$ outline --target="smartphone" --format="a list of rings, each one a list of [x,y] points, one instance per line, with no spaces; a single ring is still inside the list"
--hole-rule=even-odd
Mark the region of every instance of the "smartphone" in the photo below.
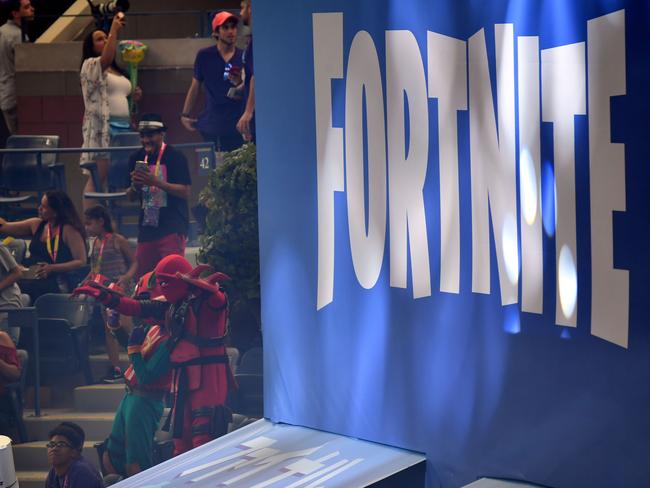
[[[235,100],[242,100],[243,98],[243,94],[241,90],[237,90],[237,88],[235,87],[230,87],[226,95],[229,98]]]
[[[239,76],[241,73],[241,67],[237,66],[232,66],[229,71],[229,75],[230,74],[234,76]]]
[[[21,279],[28,280],[33,280],[38,279],[37,274],[36,274],[39,268],[40,268],[40,264],[30,266],[26,271],[24,271],[21,277]]]
[[[149,172],[148,163],[144,161],[136,161],[135,166],[135,170],[147,173]]]

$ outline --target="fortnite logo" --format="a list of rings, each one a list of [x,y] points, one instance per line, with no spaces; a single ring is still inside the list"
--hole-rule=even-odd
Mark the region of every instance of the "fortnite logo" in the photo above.
[[[591,256],[591,334],[621,346],[628,346],[629,285],[628,270],[614,269],[612,211],[625,211],[625,158],[623,145],[611,143],[610,97],[625,95],[625,11],[621,10],[587,22],[587,41],[541,50],[537,36],[516,37],[516,50],[512,24],[495,24],[496,84],[491,84],[484,30],[480,30],[465,41],[427,31],[426,70],[418,43],[410,30],[385,31],[385,88],[374,41],[366,31],[356,32],[350,47],[345,78],[345,128],[332,127],[332,79],[343,79],[343,13],[313,14],[318,201],[318,310],[334,300],[335,225],[334,192],[346,192],[351,252],[355,273],[360,285],[369,290],[376,284],[383,263],[388,213],[390,287],[407,288],[407,258],[410,253],[413,297],[431,296],[430,259],[423,190],[429,158],[429,99],[437,99],[440,178],[440,292],[460,293],[460,229],[457,112],[469,110],[471,189],[472,293],[490,294],[490,218],[494,237],[502,305],[517,303],[521,278],[521,310],[541,314],[543,310],[543,273],[541,187],[541,121],[553,124],[553,156],[555,172],[556,324],[576,328],[578,303],[574,116],[588,114],[589,148]],[[367,209],[364,178],[364,153],[367,157]],[[519,177],[520,232],[518,229],[517,181]],[[519,143],[519,171],[517,175],[516,139]],[[367,127],[364,135],[364,97]],[[518,111],[514,99],[517,83]]]

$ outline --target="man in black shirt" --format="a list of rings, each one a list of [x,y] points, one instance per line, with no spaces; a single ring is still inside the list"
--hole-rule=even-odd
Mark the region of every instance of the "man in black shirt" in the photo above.
[[[159,114],[147,114],[142,117],[138,127],[143,147],[130,157],[129,165],[133,185],[126,191],[131,200],[139,199],[141,206],[139,221],[138,244],[136,250],[137,272],[138,276],[153,270],[160,259],[171,254],[184,255],[189,223],[188,200],[190,196],[191,179],[186,159],[182,153],[163,141],[166,128]]]

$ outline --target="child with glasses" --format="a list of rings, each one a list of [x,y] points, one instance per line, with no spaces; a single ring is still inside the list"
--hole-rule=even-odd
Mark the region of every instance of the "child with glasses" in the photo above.
[[[45,488],[103,488],[104,484],[101,476],[97,469],[83,458],[82,452],[85,434],[82,428],[73,422],[62,422],[49,433],[49,441],[46,445],[48,458],[51,468],[46,479]]]

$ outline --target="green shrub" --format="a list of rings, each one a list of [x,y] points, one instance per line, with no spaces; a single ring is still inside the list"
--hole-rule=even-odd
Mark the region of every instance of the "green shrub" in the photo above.
[[[200,237],[199,260],[232,277],[232,281],[223,284],[228,293],[232,309],[245,309],[254,316],[259,330],[260,320],[259,303],[260,291],[257,185],[256,164],[256,148],[254,144],[246,144],[240,148],[225,154],[223,162],[210,174],[208,183],[200,195],[200,201],[208,210],[204,232]]]

